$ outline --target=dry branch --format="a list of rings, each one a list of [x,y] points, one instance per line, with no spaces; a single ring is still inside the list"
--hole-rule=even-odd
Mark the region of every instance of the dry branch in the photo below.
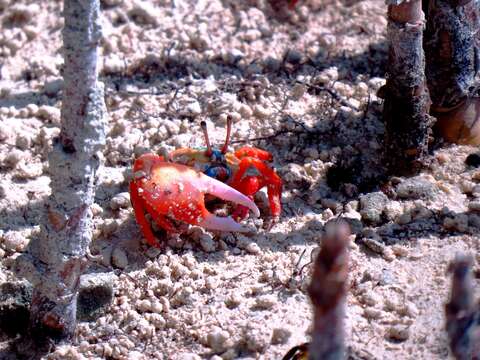
[[[388,75],[385,92],[384,116],[386,124],[386,161],[390,171],[398,174],[411,173],[419,169],[422,159],[427,153],[432,121],[428,114],[430,103],[424,71],[425,66],[424,55],[422,48],[423,36],[423,16],[421,0],[414,0],[409,2],[389,1],[387,35],[389,42]]]
[[[452,274],[452,286],[450,299],[445,308],[446,314],[446,328],[449,339],[450,349],[457,360],[476,360],[480,359],[480,304],[475,303],[473,291],[473,278],[472,271],[473,257],[465,255],[457,255],[451,264],[449,269]]]
[[[438,126],[443,137],[450,141],[459,143],[480,144],[480,126],[477,122],[480,112],[480,104],[477,98],[471,98],[479,84],[477,76],[480,64],[480,0],[429,0],[427,10],[427,21],[425,34],[426,74],[432,102],[432,113],[438,120]]]
[[[79,279],[86,265],[86,256],[92,236],[92,216],[90,208],[94,200],[96,173],[100,165],[100,154],[105,142],[105,109],[103,85],[97,82],[97,49],[101,35],[99,20],[100,13],[99,0],[64,0],[65,25],[63,33],[65,63],[64,72],[64,86],[62,106],[62,122],[60,136],[54,143],[48,160],[51,179],[51,193],[43,221],[41,235],[31,241],[27,254],[21,257],[17,265],[18,271],[29,279],[34,287],[31,309],[30,328],[30,341],[34,342],[33,347],[70,339],[74,334],[76,323],[76,304]]]
[[[339,360],[345,358],[345,347],[344,324],[348,269],[348,246],[350,231],[348,224],[343,221],[332,221],[326,224],[321,250],[314,264],[312,279],[309,289],[309,293],[314,309],[314,323],[311,343],[309,347],[309,360]]]

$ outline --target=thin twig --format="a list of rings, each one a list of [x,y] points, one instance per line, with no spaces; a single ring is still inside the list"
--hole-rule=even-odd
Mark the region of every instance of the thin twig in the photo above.
[[[350,228],[347,222],[342,220],[334,220],[326,224],[321,250],[315,261],[311,283],[309,289],[309,293],[314,309],[314,319],[312,341],[309,350],[309,360],[340,360],[345,358],[344,319],[347,287],[348,269],[348,247],[350,232]]]
[[[452,283],[450,299],[445,308],[446,316],[446,329],[448,334],[450,349],[457,360],[471,360],[480,359],[480,306],[475,303],[473,291],[473,278],[472,271],[473,259],[471,255],[457,254],[449,269],[452,274]]]

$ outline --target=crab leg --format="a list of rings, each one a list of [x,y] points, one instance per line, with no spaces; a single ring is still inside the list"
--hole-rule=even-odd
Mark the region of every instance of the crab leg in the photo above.
[[[135,217],[148,243],[152,246],[156,247],[160,247],[159,243],[156,239],[153,233],[150,225],[145,216],[143,202],[141,198],[138,193],[138,187],[134,182],[130,182],[130,195],[132,206],[134,210]]]
[[[253,147],[244,146],[235,151],[235,156],[240,159],[247,157],[250,157],[266,161],[271,161],[273,158],[271,154],[267,151]]]
[[[282,181],[276,172],[259,159],[250,157],[246,157],[241,160],[239,164],[239,168],[232,181],[231,186],[249,195],[253,195],[251,191],[260,189],[260,185],[267,184],[269,202],[272,217],[278,217],[281,212],[281,204],[280,202],[282,186]],[[243,179],[245,172],[252,166],[260,172],[262,178],[258,180],[258,183],[251,180],[251,177],[247,177]]]
[[[265,180],[258,176],[246,176],[236,185],[236,189],[242,193],[246,195],[253,200],[253,196],[262,188],[266,185]],[[237,221],[244,219],[248,214],[248,208],[241,205],[238,205],[235,209],[232,215],[233,219]]]

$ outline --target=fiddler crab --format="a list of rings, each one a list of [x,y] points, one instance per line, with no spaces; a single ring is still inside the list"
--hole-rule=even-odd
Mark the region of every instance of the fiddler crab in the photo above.
[[[272,161],[272,156],[269,152],[253,147],[244,146],[233,152],[228,152],[228,148],[233,119],[228,115],[226,140],[221,150],[214,149],[210,144],[206,124],[202,121],[201,126],[206,142],[206,149],[180,148],[164,156],[151,153],[141,155],[133,164],[134,177],[130,184],[130,196],[136,220],[140,227],[148,244],[157,247],[162,247],[155,237],[150,224],[146,218],[146,213],[150,214],[153,221],[168,233],[181,233],[187,224],[200,226],[206,229],[230,232],[249,232],[249,228],[237,222],[245,218],[250,211],[258,218],[260,212],[253,200],[253,196],[266,185],[272,222],[278,220],[281,210],[282,181],[278,175],[265,161]],[[237,204],[231,216],[223,217],[212,214],[205,206],[205,196],[212,196]],[[255,175],[250,174],[255,170]]]

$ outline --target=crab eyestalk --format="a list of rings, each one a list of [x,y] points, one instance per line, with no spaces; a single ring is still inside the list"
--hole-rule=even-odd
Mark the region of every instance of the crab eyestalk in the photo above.
[[[228,146],[230,141],[231,131],[233,120],[232,116],[228,114],[227,119],[227,128],[226,139],[221,151],[222,154],[226,154],[228,150]]]
[[[206,153],[207,156],[211,156],[213,152],[212,149],[209,139],[208,133],[207,126],[205,121],[201,121],[200,125],[204,135],[207,148]]]

